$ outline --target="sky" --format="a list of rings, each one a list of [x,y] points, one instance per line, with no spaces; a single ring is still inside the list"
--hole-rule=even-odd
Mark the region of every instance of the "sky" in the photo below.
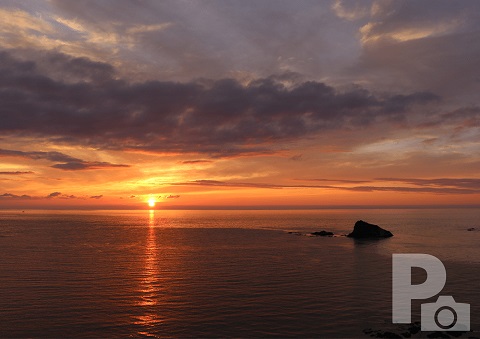
[[[480,199],[480,11],[479,1],[320,1],[244,0],[154,1],[142,0],[68,1],[60,0],[18,1],[0,0],[0,208],[148,208],[146,201],[154,198],[157,208],[244,208],[255,207],[418,206],[479,205]]]

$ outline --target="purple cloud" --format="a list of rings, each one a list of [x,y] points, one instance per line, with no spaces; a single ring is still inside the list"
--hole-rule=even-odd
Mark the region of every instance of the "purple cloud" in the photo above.
[[[114,164],[106,162],[94,162],[86,161],[76,158],[70,156],[62,153],[53,151],[49,152],[34,151],[30,152],[21,151],[15,150],[10,150],[0,149],[0,157],[4,156],[4,157],[8,156],[28,158],[29,159],[38,160],[43,159],[55,162],[58,161],[63,162],[58,164],[52,165],[51,167],[64,170],[78,170],[97,169],[108,168],[125,167],[129,167],[129,165],[119,164]]]
[[[437,102],[440,98],[430,92],[416,92],[405,95],[376,95],[361,87],[339,90],[324,83],[309,80],[287,88],[278,77],[259,78],[245,85],[233,79],[200,80],[183,83],[155,81],[132,83],[125,80],[107,77],[100,83],[96,80],[73,82],[62,82],[49,77],[49,73],[40,69],[35,61],[19,61],[8,52],[0,52],[0,121],[0,131],[6,135],[24,134],[61,142],[106,148],[170,152],[187,152],[208,153],[216,157],[237,154],[271,152],[271,141],[288,141],[328,131],[350,127],[361,128],[380,121],[397,122],[404,119],[412,107]],[[53,167],[67,170],[110,167],[106,164],[90,163],[55,152],[39,152],[28,156],[64,162]],[[81,61],[64,55],[49,53],[48,58],[56,60],[50,66],[52,72],[67,68],[73,63],[81,63],[81,72],[91,74],[102,65],[107,69],[111,70],[108,64],[95,63],[85,59]]]

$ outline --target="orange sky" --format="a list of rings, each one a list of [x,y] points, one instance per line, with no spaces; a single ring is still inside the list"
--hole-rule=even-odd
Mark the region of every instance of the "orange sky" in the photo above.
[[[339,1],[320,3],[276,3],[275,8],[264,4],[232,2],[230,7],[221,2],[185,3],[155,3],[148,6],[119,1],[114,8],[59,1],[40,1],[28,4],[0,5],[0,208],[148,208],[147,200],[156,199],[156,208],[216,207],[387,206],[477,205],[480,200],[480,104],[478,96],[480,71],[474,61],[480,57],[479,21],[472,4],[450,3],[425,10],[426,3],[376,2],[353,5]]]

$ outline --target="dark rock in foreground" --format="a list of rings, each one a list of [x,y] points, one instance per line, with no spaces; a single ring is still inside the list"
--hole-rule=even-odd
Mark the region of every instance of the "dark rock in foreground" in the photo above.
[[[346,236],[356,238],[384,238],[391,237],[394,235],[390,232],[376,225],[372,224],[360,220],[355,223],[353,232],[352,232]]]
[[[330,232],[322,230],[323,231],[315,232],[311,233],[311,235],[316,236],[324,236],[331,237],[335,234],[332,232]]]
[[[373,338],[441,338],[447,338],[458,337],[462,338],[467,337],[473,339],[480,339],[477,337],[473,337],[471,332],[452,331],[446,332],[439,331],[425,332],[421,332],[421,327],[420,322],[416,322],[412,324],[396,324],[395,327],[392,327],[387,330],[379,330],[370,328],[363,330],[363,333]]]

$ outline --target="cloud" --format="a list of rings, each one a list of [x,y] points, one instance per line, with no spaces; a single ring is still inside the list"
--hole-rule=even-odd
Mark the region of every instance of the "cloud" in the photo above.
[[[72,162],[52,165],[51,167],[64,170],[84,170],[91,169],[114,168],[130,167],[129,165],[121,164],[114,164],[107,162],[96,162],[78,161],[74,161]]]
[[[365,183],[372,182],[369,180],[355,180],[337,179],[330,179],[318,178],[320,179],[315,178],[313,179],[296,179],[294,180],[309,181],[330,182],[345,183],[354,184]]]
[[[50,167],[65,170],[76,170],[99,169],[106,168],[129,167],[129,165],[121,164],[114,164],[107,162],[96,162],[86,161],[76,158],[70,156],[60,152],[52,151],[48,152],[36,151],[25,152],[25,151],[12,150],[0,149],[0,157],[21,157],[36,160],[48,160],[54,162],[60,161],[61,163],[53,165]]]
[[[203,159],[199,159],[197,160],[189,160],[183,161],[180,163],[185,164],[198,164],[207,163],[211,163],[214,161],[210,160]]]
[[[48,5],[28,6],[19,3],[12,5],[5,4],[0,22],[4,35],[2,47],[25,48],[48,49],[60,51],[76,57],[89,57],[93,60],[114,60],[120,71],[137,80],[157,78],[176,81],[205,77],[217,79],[227,76],[249,79],[287,71],[294,71],[312,79],[334,79],[340,83],[356,82],[367,83],[379,90],[386,89],[385,82],[396,88],[405,88],[406,83],[416,88],[432,90],[443,89],[442,94],[448,95],[448,89],[461,93],[464,88],[475,84],[479,74],[474,65],[478,57],[479,4],[475,1],[459,1],[437,0],[434,7],[429,2],[411,1],[338,0],[327,3],[304,1],[300,4],[286,1],[264,1],[246,5],[241,2],[210,1],[202,4],[167,1],[142,1],[142,5],[126,0],[106,0],[101,3],[83,2],[48,1]],[[353,77],[348,66],[357,63],[356,73]],[[11,9],[15,6],[24,10]]]
[[[201,80],[183,83],[152,81],[132,83],[119,79],[98,83],[93,80],[69,83],[53,79],[37,67],[38,61],[19,61],[8,52],[1,52],[0,57],[0,99],[2,103],[0,110],[0,131],[7,135],[29,135],[57,142],[86,145],[108,149],[123,149],[168,152],[208,153],[214,156],[226,156],[234,154],[272,152],[272,141],[289,141],[344,128],[363,128],[378,122],[394,123],[405,119],[412,108],[437,102],[440,98],[430,92],[417,92],[408,94],[376,95],[358,86],[341,91],[321,82],[309,81],[286,87],[274,77],[257,79],[244,85],[233,79]],[[23,156],[51,159],[60,157],[64,163],[53,167],[68,170],[125,166],[105,163],[91,163],[54,152],[39,152]],[[52,67],[56,70],[73,62],[72,58],[59,54]],[[82,73],[89,74],[88,69],[92,67],[92,74],[100,65],[83,60]]]
[[[79,159],[72,157],[62,153],[53,151],[54,152],[28,152],[13,150],[0,149],[0,155],[5,157],[9,156],[14,157],[22,157],[37,160],[43,159],[51,161],[55,161],[70,162],[79,161]]]
[[[99,199],[103,198],[103,195],[96,195],[88,197],[84,196],[79,196],[68,194],[64,194],[60,192],[56,191],[58,192],[53,192],[49,194],[46,196],[41,196],[21,195],[17,195],[9,193],[5,193],[1,195],[0,194],[0,199],[38,199],[36,200],[45,199],[79,199],[83,200],[87,198],[94,199]]]
[[[176,199],[180,198],[180,195],[170,195],[165,198],[169,199]]]
[[[242,182],[229,182],[213,180],[201,179],[203,180],[198,180],[183,182],[172,183],[172,185],[187,186],[205,186],[224,187],[247,188],[260,188],[273,189],[296,188],[336,188],[332,186],[306,185],[290,185],[276,184],[264,183]]]
[[[333,12],[340,18],[352,21],[353,20],[357,20],[362,19],[366,17],[370,14],[371,1],[362,0],[361,2],[337,0],[333,2],[332,7]]]
[[[18,195],[9,193],[5,193],[0,195],[0,200],[8,200],[15,199],[13,200],[22,199],[29,199],[27,200],[33,199],[37,200],[44,199],[85,199],[82,197],[78,197],[74,195],[63,194],[60,192],[53,192],[45,196],[33,196],[24,194],[22,195]]]
[[[303,154],[297,154],[292,156],[288,159],[295,161],[301,161],[303,158]]]
[[[469,107],[463,107],[450,112],[445,113],[438,116],[438,119],[432,120],[424,125],[429,126],[439,125],[447,123],[455,123],[458,127],[462,128],[466,128],[470,127],[475,128],[480,125],[480,107],[476,106]]]
[[[197,180],[186,182],[171,183],[172,185],[187,186],[225,187],[234,188],[252,188],[275,189],[330,189],[361,192],[387,192],[410,193],[458,194],[480,194],[480,190],[479,179],[397,179],[381,178],[376,180],[382,181],[399,182],[413,184],[413,186],[386,186],[382,185],[348,186],[320,185],[305,185],[301,184],[297,185],[275,184],[246,182],[230,182],[211,180]],[[307,181],[325,181],[338,182],[344,184],[352,184],[370,181],[365,181],[326,179],[307,179]],[[468,183],[473,184],[468,187]]]
[[[17,34],[46,33],[50,33],[53,31],[53,27],[48,23],[43,20],[38,16],[33,15],[18,9],[8,10],[0,7],[0,32],[4,34],[11,34],[15,33]]]
[[[427,88],[442,96],[467,98],[476,102],[480,72],[475,62],[480,58],[480,3],[475,1],[454,2],[446,0],[436,1],[434,6],[427,2],[406,0],[408,1],[376,1],[371,5],[369,17],[357,18],[357,24],[361,25],[359,32],[363,44],[361,54],[354,68],[349,70],[349,75],[362,78],[377,87],[422,89]],[[364,1],[348,1],[349,7],[361,7],[366,5]]]
[[[416,1],[407,0],[399,2],[391,1],[378,1],[372,4],[370,8],[370,22],[364,26],[361,32],[363,34],[362,41],[381,39],[386,39],[400,41],[405,41],[443,35],[458,31],[472,29],[479,24],[474,22],[479,18],[478,10],[480,7],[475,1],[466,1],[463,3],[441,0],[437,1],[435,7],[429,4]],[[359,3],[365,5],[364,1]],[[353,4],[358,4],[358,2],[353,2]],[[348,4],[352,6],[352,2]]]
[[[46,51],[44,52],[35,52],[39,56],[35,65],[41,73],[48,72],[48,76],[59,81],[74,83],[76,82],[87,81],[101,84],[113,80],[115,76],[115,71],[114,67],[106,63],[94,61],[84,57],[70,57],[64,54]]]
[[[17,175],[30,174],[34,174],[34,172],[32,171],[0,171],[0,175]]]
[[[453,187],[460,188],[473,189],[480,190],[480,179],[476,178],[446,178],[428,179],[406,178],[379,178],[375,180],[380,180],[394,182],[398,182],[416,185],[419,186],[447,187]]]
[[[126,32],[129,34],[137,34],[149,32],[153,32],[160,31],[164,30],[168,28],[173,24],[171,23],[162,23],[162,24],[142,25],[138,25],[128,28]]]
[[[423,193],[448,194],[480,194],[480,189],[472,189],[454,188],[416,187],[410,187],[388,186],[358,186],[356,187],[343,188],[343,189],[352,191],[365,192],[392,192]]]
[[[74,40],[78,46],[74,51],[83,55],[92,49],[92,45],[105,52],[105,60],[111,56],[107,53],[114,53],[118,63],[133,61],[129,66],[121,69],[134,69],[132,76],[150,77],[159,75],[170,80],[185,80],[202,77],[219,78],[229,74],[258,74],[265,76],[288,69],[308,75],[322,73],[333,68],[339,68],[339,60],[350,58],[351,45],[356,43],[353,27],[345,27],[339,19],[332,15],[328,4],[323,5],[313,2],[292,3],[287,1],[266,1],[251,3],[247,6],[241,2],[211,1],[204,3],[169,1],[144,1],[140,5],[130,1],[110,0],[100,3],[49,1],[50,7],[72,31]],[[102,46],[100,38],[109,42],[108,46]],[[69,51],[59,44],[58,50]]]
[[[28,195],[17,195],[9,193],[5,193],[0,195],[0,200],[15,199],[32,199],[32,197]]]
[[[55,198],[64,199],[85,199],[82,197],[78,197],[74,195],[63,194],[60,192],[54,192],[46,196],[47,199]]]

